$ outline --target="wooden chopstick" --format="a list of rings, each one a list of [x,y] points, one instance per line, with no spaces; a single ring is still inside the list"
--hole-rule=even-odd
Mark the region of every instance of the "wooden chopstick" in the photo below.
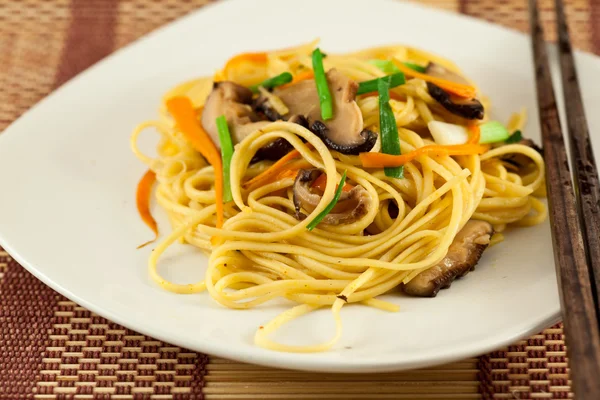
[[[558,279],[569,359],[574,390],[578,399],[600,400],[600,351],[599,314],[596,308],[596,289],[590,278],[591,274],[574,191],[552,83],[546,47],[543,36],[543,29],[540,23],[536,0],[529,0],[532,46],[536,79],[537,97],[546,168],[546,177],[554,255]],[[589,242],[588,246],[598,246],[599,239]],[[567,103],[572,99],[566,98]]]
[[[588,260],[593,272],[591,277],[594,281],[596,290],[600,290],[600,227],[600,185],[592,147],[581,93],[563,4],[562,0],[555,0],[557,19],[558,45],[562,79],[563,93],[565,103],[571,158],[574,171],[574,186],[577,197],[580,217],[584,231],[584,239],[588,245]],[[600,317],[600,299],[596,291],[596,309]]]

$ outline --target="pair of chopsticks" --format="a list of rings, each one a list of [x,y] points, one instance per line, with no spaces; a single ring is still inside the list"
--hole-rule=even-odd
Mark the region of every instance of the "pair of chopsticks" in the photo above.
[[[572,181],[551,78],[548,57],[543,37],[543,30],[539,17],[536,0],[529,0],[532,45],[534,60],[540,122],[542,134],[554,252],[558,278],[572,380],[576,398],[580,400],[600,400],[600,394],[600,282],[600,187],[573,56],[563,4],[561,0],[555,0],[557,17],[558,47],[567,120],[568,134],[573,170],[574,186]]]

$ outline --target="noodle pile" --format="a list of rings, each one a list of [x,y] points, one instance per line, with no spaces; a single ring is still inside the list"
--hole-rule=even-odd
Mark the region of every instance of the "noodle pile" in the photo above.
[[[529,226],[542,222],[546,216],[546,207],[538,198],[544,195],[544,163],[538,151],[521,144],[494,146],[482,155],[448,156],[423,155],[404,166],[404,179],[388,178],[382,169],[364,169],[358,156],[344,155],[331,150],[312,132],[297,124],[277,121],[251,134],[236,146],[231,165],[231,188],[234,201],[224,204],[225,223],[221,229],[216,228],[215,180],[213,169],[178,130],[163,104],[158,121],[144,122],[135,129],[132,138],[134,153],[157,175],[156,199],[169,217],[173,230],[153,251],[149,261],[150,276],[164,289],[178,293],[195,293],[206,289],[215,300],[226,307],[238,309],[252,308],[276,298],[285,298],[296,305],[256,331],[256,345],[275,350],[295,352],[315,352],[330,349],[341,336],[340,310],[347,303],[360,303],[391,311],[397,310],[396,305],[376,299],[439,262],[445,255],[456,234],[470,218],[491,222],[495,231],[492,243],[500,241],[506,226]],[[257,150],[278,138],[286,139],[300,154],[301,159],[326,174],[327,180],[322,199],[316,209],[300,222],[296,217],[292,196],[293,176],[287,176],[258,187],[245,188],[243,184],[272,165],[272,161],[251,162]],[[165,95],[164,101],[176,95],[187,96],[199,112],[212,88],[212,81],[230,80],[243,85],[251,85],[286,71],[295,76],[311,69],[311,53],[316,46],[314,42],[291,49],[267,53],[263,69],[252,63],[230,63],[213,77],[199,79],[181,84]],[[410,78],[405,84],[393,88],[390,104],[397,123],[402,154],[434,143],[427,131],[427,123],[433,120],[462,123],[430,97],[424,80]],[[415,62],[433,61],[457,73],[457,67],[448,61],[416,49],[402,46],[389,46],[344,55],[328,54],[324,60],[325,70],[334,68],[358,82],[387,75],[366,60],[376,58]],[[167,281],[156,272],[158,259],[165,249],[177,240],[196,246],[208,255],[209,261],[204,281],[182,286]],[[292,346],[272,341],[268,336],[283,324],[310,311],[330,306],[336,323],[336,335],[326,342],[302,346]],[[342,171],[347,171],[348,182],[363,187],[372,199],[364,216],[352,223],[333,226],[320,223],[312,232],[306,226],[332,201]],[[357,102],[363,115],[365,128],[379,133],[379,105],[377,96],[358,96]],[[160,135],[156,159],[145,155],[137,148],[137,137],[147,128],[154,128]],[[532,163],[526,168],[517,168],[502,159],[516,153],[529,158]],[[524,128],[525,116],[521,111],[507,123],[510,131]],[[390,202],[398,208],[397,215],[390,215]],[[378,152],[382,146],[379,139],[372,151]]]

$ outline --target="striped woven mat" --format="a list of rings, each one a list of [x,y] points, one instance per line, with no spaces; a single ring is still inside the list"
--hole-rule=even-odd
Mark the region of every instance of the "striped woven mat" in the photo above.
[[[547,399],[572,398],[562,326],[556,326],[530,338],[487,355],[439,367],[405,372],[354,376],[283,371],[233,362],[189,351],[131,331],[98,316],[59,295],[28,273],[0,248],[0,400],[35,399],[318,399]],[[160,26],[208,3],[200,0],[0,0],[0,132],[30,107],[74,75],[113,51]],[[526,2],[517,0],[423,0],[428,5],[471,15],[523,31],[528,28]],[[600,54],[600,0],[569,0],[567,8],[574,44],[580,49]],[[551,9],[553,0],[542,0],[542,13],[549,39],[555,38]]]

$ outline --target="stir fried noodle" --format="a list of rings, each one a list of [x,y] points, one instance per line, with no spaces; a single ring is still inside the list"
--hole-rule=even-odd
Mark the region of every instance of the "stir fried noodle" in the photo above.
[[[296,305],[256,330],[255,344],[271,349],[292,352],[315,352],[329,350],[342,336],[341,308],[348,303],[358,303],[394,312],[398,307],[377,297],[391,291],[434,297],[437,291],[472,269],[486,246],[501,241],[506,228],[536,225],[546,218],[543,159],[534,144],[520,135],[525,123],[524,111],[515,114],[505,125],[488,119],[489,102],[452,62],[412,47],[398,46],[373,48],[349,54],[320,53],[315,42],[284,50],[236,55],[213,76],[182,83],[164,95],[157,120],[142,122],[132,134],[132,151],[150,170],[138,189],[138,205],[146,221],[153,221],[146,204],[153,194],[171,222],[172,230],[156,247],[149,258],[149,274],[162,288],[177,293],[194,293],[206,290],[222,306],[237,309],[253,308],[277,298],[285,298]],[[321,307],[330,307],[336,324],[336,334],[324,343],[297,346],[274,342],[269,335],[288,321]],[[178,240],[201,249],[209,258],[204,280],[184,285],[168,282],[156,269],[163,251]],[[150,127],[160,134],[156,158],[143,154],[137,146],[137,138]],[[149,191],[155,173],[155,192]]]

